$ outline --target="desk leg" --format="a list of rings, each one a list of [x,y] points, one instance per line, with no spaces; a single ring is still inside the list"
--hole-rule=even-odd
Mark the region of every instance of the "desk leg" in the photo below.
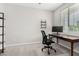
[[[73,56],[73,46],[74,46],[73,42],[71,42],[71,56]]]
[[[57,40],[57,45],[59,42],[58,41],[58,37]]]

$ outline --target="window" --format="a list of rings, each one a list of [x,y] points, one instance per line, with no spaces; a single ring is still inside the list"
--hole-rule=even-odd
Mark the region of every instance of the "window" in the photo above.
[[[74,5],[70,7],[65,9],[62,11],[61,12],[61,19],[63,22],[64,30],[67,31],[74,31],[72,32],[77,31],[79,31],[79,4],[74,4]]]
[[[69,17],[69,30],[72,31],[79,31],[79,4],[76,4],[72,6],[69,8],[69,14],[70,12]]]
[[[68,31],[68,8],[67,8],[62,11],[61,12],[61,21],[63,22],[60,22],[64,24],[62,24],[64,27],[64,31]]]

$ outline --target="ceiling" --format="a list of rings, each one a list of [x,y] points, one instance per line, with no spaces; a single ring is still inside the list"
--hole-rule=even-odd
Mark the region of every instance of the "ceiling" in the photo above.
[[[14,3],[17,5],[23,6],[27,7],[40,9],[44,10],[53,11],[54,10],[63,4],[64,3]]]

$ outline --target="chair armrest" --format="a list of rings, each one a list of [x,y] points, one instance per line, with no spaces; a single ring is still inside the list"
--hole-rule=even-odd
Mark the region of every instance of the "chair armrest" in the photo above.
[[[52,39],[53,37],[48,34],[47,36],[46,34],[47,38],[48,39]]]
[[[49,35],[45,35],[47,36],[47,39],[49,39]]]
[[[47,39],[47,42],[50,43],[56,43],[50,39]]]
[[[48,37],[49,35],[49,39],[52,43],[56,43],[51,39],[54,38],[54,37],[49,34]]]

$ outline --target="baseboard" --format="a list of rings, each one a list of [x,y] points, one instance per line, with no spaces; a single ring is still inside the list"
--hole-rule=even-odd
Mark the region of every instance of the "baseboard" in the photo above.
[[[7,45],[4,47],[8,47],[17,46],[22,45],[33,44],[42,43],[40,42],[33,42],[31,43],[21,43],[15,44]]]

